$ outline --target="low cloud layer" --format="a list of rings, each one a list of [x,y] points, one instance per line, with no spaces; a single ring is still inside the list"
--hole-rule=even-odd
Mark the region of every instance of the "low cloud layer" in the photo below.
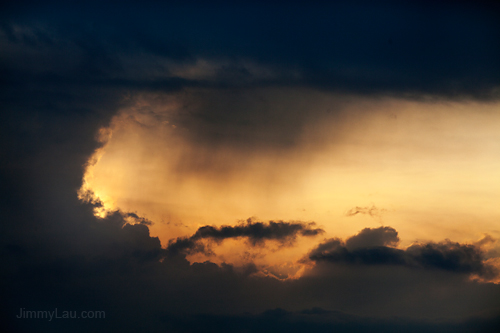
[[[467,332],[477,329],[484,333],[495,333],[500,323],[500,318],[495,316],[486,316],[469,318],[460,322],[450,322],[446,321],[436,322],[429,321],[417,322],[407,318],[400,318],[395,321],[384,319],[346,314],[339,311],[331,311],[316,307],[311,309],[293,312],[278,308],[266,311],[256,315],[219,316],[215,315],[198,315],[181,318],[167,315],[161,319],[170,321],[173,329],[186,329],[198,332],[233,332],[240,331],[273,332],[279,331],[288,332],[305,332],[303,331],[348,333],[355,332],[402,332],[413,333],[426,332],[430,333],[455,332]]]
[[[330,239],[320,244],[309,253],[309,259],[316,262],[326,262],[350,265],[388,265],[403,266],[413,268],[446,270],[452,272],[477,275],[489,279],[496,277],[499,271],[485,262],[484,254],[481,249],[473,245],[456,243],[449,241],[438,243],[421,243],[412,245],[405,249],[393,248],[399,240],[396,230],[387,226],[374,229],[365,228],[358,234],[349,238],[345,242],[337,238]]]
[[[181,237],[170,241],[166,251],[172,254],[176,254],[180,252],[187,253],[208,252],[201,240],[206,239],[219,243],[225,239],[234,238],[247,238],[253,246],[260,244],[268,240],[275,240],[282,244],[290,244],[295,240],[297,236],[309,237],[318,235],[324,233],[324,230],[320,228],[315,228],[315,223],[273,221],[266,222],[256,222],[249,218],[246,222],[235,226],[223,226],[219,227],[211,226],[206,226],[200,227],[191,237]]]

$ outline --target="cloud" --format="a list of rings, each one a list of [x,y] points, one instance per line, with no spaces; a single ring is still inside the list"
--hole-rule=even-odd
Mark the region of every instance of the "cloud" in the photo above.
[[[284,244],[293,242],[298,235],[305,237],[312,237],[324,233],[324,230],[320,228],[313,228],[316,223],[274,221],[264,222],[256,222],[249,218],[246,222],[235,226],[223,226],[219,227],[211,226],[206,226],[200,227],[191,237],[180,237],[174,240],[170,240],[166,250],[171,254],[176,254],[180,252],[187,252],[191,253],[202,252],[210,253],[200,241],[204,239],[208,239],[218,243],[226,239],[243,237],[248,239],[253,246],[260,244],[268,240],[274,240]]]
[[[90,1],[83,5],[55,2],[43,5],[21,2],[3,4],[0,13],[0,102],[0,208],[2,215],[0,238],[1,272],[0,328],[7,332],[170,331],[209,330],[300,331],[359,328],[390,327],[379,324],[354,318],[352,325],[331,309],[357,314],[389,317],[403,315],[419,320],[426,317],[468,318],[472,313],[498,310],[499,285],[467,281],[460,277],[469,273],[488,275],[478,247],[449,242],[421,244],[404,250],[395,248],[397,233],[391,229],[361,233],[345,241],[334,239],[317,246],[311,275],[287,282],[255,276],[256,266],[239,268],[229,264],[191,263],[181,256],[166,256],[158,238],[149,235],[148,221],[136,213],[115,212],[100,220],[93,215],[98,202],[81,202],[77,197],[87,161],[101,145],[94,137],[126,103],[128,93],[182,91],[191,102],[188,90],[194,87],[205,92],[200,109],[185,108],[195,117],[183,123],[192,133],[201,128],[199,141],[218,136],[225,140],[238,136],[243,144],[260,135],[260,142],[275,142],[281,147],[293,144],[304,123],[325,110],[306,112],[309,101],[287,96],[269,100],[265,108],[259,103],[269,95],[243,92],[235,95],[236,89],[293,86],[365,95],[384,94],[408,97],[436,96],[440,98],[497,98],[493,91],[499,84],[498,11],[466,3],[463,7],[417,6],[375,7],[376,12],[350,5],[280,7],[276,6],[140,6],[129,2],[116,6]],[[206,251],[202,240],[219,241],[240,236],[256,246],[270,239],[288,245],[293,239],[321,234],[321,229],[305,223],[283,221],[226,227],[203,227],[193,236],[173,241],[169,251]],[[106,310],[106,320],[51,321],[15,319],[21,307],[30,310]],[[466,321],[466,329],[476,331],[498,325],[498,321]],[[399,326],[395,330],[431,331],[412,321]],[[348,264],[324,273],[321,262]],[[279,100],[288,100],[297,107],[279,104]],[[256,100],[254,106],[243,108],[248,100]],[[449,330],[463,329],[458,323]],[[299,312],[317,306],[324,308]],[[205,60],[209,69],[200,66]]]
[[[132,220],[136,223],[144,225],[148,225],[148,226],[153,224],[153,222],[146,218],[138,216],[136,213],[128,212],[129,213],[124,213],[124,216],[127,218],[132,218]]]
[[[388,227],[381,227],[374,229],[366,228],[356,235],[349,238],[344,242],[339,239],[330,239],[320,244],[309,253],[309,259],[318,262],[326,262],[351,265],[393,265],[414,268],[443,270],[457,273],[474,274],[488,279],[492,279],[499,274],[496,269],[485,262],[484,254],[481,249],[473,245],[445,241],[440,243],[431,243],[415,244],[403,250],[394,247],[399,240],[395,229]]]
[[[370,207],[367,206],[363,207],[357,206],[353,208],[352,208],[346,212],[345,216],[349,217],[354,216],[358,214],[369,215],[370,217],[378,219],[379,222],[382,222],[382,215],[388,210],[384,209],[380,209],[373,205]]]
[[[36,7],[36,14],[29,10],[33,5],[12,4],[4,10],[0,36],[3,48],[8,47],[11,51],[3,62],[12,70],[42,74],[47,83],[100,84],[127,88],[168,89],[172,87],[204,87],[282,85],[311,86],[316,88],[367,94],[393,94],[403,96],[433,95],[448,98],[498,98],[499,72],[498,58],[500,51],[497,45],[499,6],[465,2],[459,5],[437,4],[422,2],[403,4],[376,4],[339,2],[314,6],[297,3],[283,11],[280,7],[266,4],[249,4],[208,6],[200,5],[187,7],[173,4],[142,6],[129,2],[116,6],[103,6],[91,1],[83,5],[63,5],[57,2]],[[110,10],[114,15],[105,15]],[[49,76],[44,69],[50,69]]]
[[[385,246],[389,246],[393,247],[397,245],[399,241],[398,233],[394,228],[386,227],[374,228],[376,229],[366,228],[364,229],[356,235],[349,238],[345,241],[345,245],[347,249],[352,250],[357,248],[370,247]]]
[[[442,320],[438,322],[430,320],[416,321],[408,318],[386,319],[355,315],[316,307],[299,311],[287,311],[281,308],[271,309],[258,314],[232,315],[218,315],[202,314],[185,317],[179,317],[172,314],[167,314],[162,317],[163,321],[169,323],[169,328],[174,329],[201,332],[237,332],[241,331],[254,332],[301,332],[305,331],[324,332],[397,332],[403,331],[408,332],[475,332],[478,328],[482,332],[495,332],[500,322],[500,317],[495,315],[469,317],[459,321]]]

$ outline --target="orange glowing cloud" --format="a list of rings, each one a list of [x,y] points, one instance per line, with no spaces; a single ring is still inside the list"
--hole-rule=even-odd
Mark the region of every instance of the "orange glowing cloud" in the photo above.
[[[500,116],[498,104],[427,101],[410,101],[390,98],[375,99],[333,95],[306,90],[296,89],[267,92],[249,92],[245,99],[260,98],[269,109],[268,117],[280,117],[283,123],[297,121],[287,119],[283,104],[292,117],[308,113],[288,146],[274,145],[271,133],[286,135],[280,129],[270,130],[271,122],[256,125],[254,132],[233,134],[227,127],[221,135],[266,135],[270,143],[240,144],[232,140],[202,141],[203,132],[185,121],[195,105],[203,103],[198,92],[188,91],[168,96],[143,96],[130,100],[130,106],[122,110],[103,131],[104,145],[89,162],[80,194],[82,198],[90,191],[104,203],[96,215],[104,216],[106,210],[118,209],[139,214],[152,221],[151,234],[160,238],[164,247],[171,239],[193,235],[200,226],[237,225],[239,220],[254,216],[260,220],[316,222],[329,235],[347,237],[368,226],[390,225],[399,231],[402,246],[408,246],[418,240],[440,241],[447,238],[462,242],[474,242],[485,233],[500,237]],[[297,269],[293,265],[321,239],[298,239],[296,246],[285,248],[252,248],[234,240],[217,245],[214,250],[218,257],[214,261],[243,262],[250,257],[269,266],[292,265],[285,269],[288,273]],[[208,119],[195,119],[197,125]],[[235,108],[245,106],[233,101]]]

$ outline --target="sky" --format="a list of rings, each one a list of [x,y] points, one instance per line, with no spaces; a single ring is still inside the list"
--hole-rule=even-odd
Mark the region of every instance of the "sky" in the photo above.
[[[500,322],[500,7],[486,2],[410,1],[298,2],[152,2],[16,2],[2,2],[0,13],[0,169],[2,325],[8,332],[85,332],[92,330],[107,332],[293,332],[297,331],[380,332],[497,332]],[[77,318],[47,319],[48,312],[75,312]],[[83,312],[103,311],[105,318],[82,318]],[[26,311],[40,312],[37,318],[26,318]]]

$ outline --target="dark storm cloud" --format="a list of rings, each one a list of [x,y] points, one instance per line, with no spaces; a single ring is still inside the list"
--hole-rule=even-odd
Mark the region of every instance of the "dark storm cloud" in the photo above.
[[[492,91],[500,85],[500,46],[499,6],[464,2],[454,5],[444,2],[415,2],[402,4],[387,2],[380,4],[365,2],[305,5],[299,2],[275,4],[241,2],[229,4],[222,2],[215,4],[186,3],[168,4],[152,3],[140,6],[132,2],[120,4],[90,2],[78,5],[64,3],[5,5],[2,16],[2,43],[12,51],[3,57],[3,70],[8,74],[17,69],[25,75],[37,73],[33,78],[51,82],[64,82],[74,84],[103,84],[123,87],[157,89],[174,86],[202,86],[295,85],[364,93],[380,93],[414,95],[424,94],[459,98],[465,96],[480,98],[499,97]],[[167,62],[194,65],[199,58],[221,63],[210,76],[195,79],[184,77],[168,66]],[[7,75],[8,80],[16,80],[12,75]]]
[[[191,237],[180,237],[174,240],[170,240],[167,251],[172,254],[183,252],[193,253],[196,252],[205,252],[206,248],[199,241],[203,239],[208,239],[219,243],[225,239],[243,237],[248,239],[253,246],[260,244],[267,240],[274,240],[283,244],[292,242],[299,235],[306,237],[315,236],[324,233],[324,230],[319,228],[312,228],[316,225],[312,223],[297,222],[269,221],[268,223],[258,222],[248,219],[245,224],[241,224],[236,226],[220,226],[222,227],[206,226],[200,227]]]
[[[166,314],[162,319],[169,323],[169,327],[181,331],[211,332],[215,331],[222,332],[237,332],[241,331],[256,332],[302,332],[307,331],[324,332],[437,332],[483,332],[495,332],[500,324],[500,317],[494,316],[471,318],[458,323],[443,321],[439,323],[428,321],[418,322],[403,318],[391,320],[351,315],[337,311],[330,311],[320,308],[307,309],[302,311],[292,312],[277,308],[255,315],[238,315],[234,316],[208,315],[196,315],[185,317],[178,317]]]
[[[473,245],[455,243],[448,241],[437,243],[415,244],[403,250],[391,247],[397,245],[399,240],[396,230],[388,226],[375,229],[365,228],[358,234],[349,238],[344,242],[339,239],[330,239],[320,244],[309,253],[309,259],[319,262],[323,261],[333,263],[353,265],[395,265],[413,268],[436,269],[459,273],[474,274],[490,279],[495,277],[498,273],[495,268],[485,263],[484,253],[477,247]]]
[[[226,91],[201,100],[202,106],[230,104],[222,96],[247,87],[289,86],[318,88],[366,94],[429,95],[448,98],[495,98],[492,89],[499,86],[499,24],[497,7],[463,2],[458,5],[419,3],[400,5],[347,4],[306,6],[302,4],[180,5],[121,3],[18,2],[2,3],[0,13],[0,205],[2,219],[0,225],[0,327],[4,332],[173,331],[238,329],[279,331],[285,329],[338,327],[327,320],[318,326],[306,319],[295,320],[296,316],[321,316],[316,309],[313,314],[292,312],[316,306],[364,315],[407,316],[416,321],[402,327],[419,327],[421,317],[452,317],[451,331],[458,327],[457,318],[467,318],[474,312],[497,311],[500,290],[497,284],[470,282],[454,272],[484,274],[486,268],[476,247],[452,243],[425,244],[403,250],[393,248],[398,236],[391,230],[352,238],[353,250],[339,240],[324,244],[310,276],[286,283],[269,277],[255,277],[256,266],[239,267],[201,263],[190,264],[183,256],[166,256],[158,238],[149,236],[148,221],[133,213],[116,212],[101,220],[92,213],[98,202],[84,203],[77,198],[87,160],[100,145],[95,136],[126,103],[124,96],[131,92],[170,92],[192,87]],[[216,135],[218,129],[241,123],[250,134],[261,133],[267,141],[287,144],[307,115],[293,117],[283,124],[289,108],[278,109],[272,100],[267,108],[256,106],[232,113],[235,108],[202,107],[190,123],[214,124],[207,133]],[[106,310],[106,320],[16,320],[21,307],[30,310]],[[305,226],[296,229],[278,226],[282,236],[263,235],[243,227],[239,238],[278,240],[315,234],[317,229]],[[196,67],[199,58],[211,62],[209,75],[188,76],[178,66]],[[340,262],[397,262],[392,265],[349,265],[331,270],[328,254],[339,257]],[[221,227],[199,232],[210,239],[224,239]],[[485,322],[470,320],[465,327],[471,331],[481,331]],[[199,242],[188,238],[177,243],[182,250]],[[279,307],[288,310],[261,312]],[[488,321],[487,325],[498,327],[498,322]],[[242,318],[244,312],[258,313]],[[440,268],[415,270],[411,267]],[[215,314],[198,317],[194,313]],[[267,223],[260,230],[269,232]]]
[[[307,122],[338,111],[338,105],[327,108],[311,106],[310,98],[293,92],[273,99],[258,90],[270,88],[306,89],[369,96],[390,96],[420,99],[497,99],[500,85],[500,11],[498,6],[464,1],[454,5],[444,2],[344,2],[307,4],[303,2],[282,3],[220,2],[209,4],[197,2],[176,3],[94,2],[68,3],[55,1],[44,4],[16,2],[4,4],[0,16],[0,49],[5,50],[0,57],[0,81],[6,102],[22,98],[31,99],[34,110],[38,100],[47,108],[57,108],[58,104],[89,98],[109,98],[110,91],[122,96],[143,92],[169,93],[184,91],[183,108],[176,120],[197,144],[229,143],[242,146],[290,147],[296,144],[302,130]],[[29,96],[18,96],[22,90]]]

